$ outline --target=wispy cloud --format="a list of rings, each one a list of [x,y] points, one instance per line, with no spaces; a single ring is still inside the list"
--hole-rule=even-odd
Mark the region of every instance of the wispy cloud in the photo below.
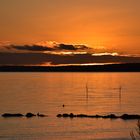
[[[54,49],[46,46],[44,47],[45,46],[33,45],[32,46],[28,45],[21,46],[15,45],[10,45],[12,46],[8,46],[17,50],[21,50],[32,51],[53,51]]]

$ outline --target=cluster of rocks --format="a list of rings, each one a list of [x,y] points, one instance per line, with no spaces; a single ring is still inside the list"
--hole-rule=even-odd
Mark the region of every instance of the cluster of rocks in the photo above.
[[[69,113],[71,114],[64,113],[66,114],[58,114],[57,117],[60,118],[95,118],[99,119],[97,118],[108,119],[121,119],[125,120],[134,119],[140,119],[140,115],[134,114],[132,115],[128,114],[124,114],[120,116],[114,115],[116,114],[102,115],[94,115],[78,114]],[[30,113],[27,113],[24,115],[20,113],[13,114],[11,113],[5,113],[1,115],[1,116],[5,118],[14,117],[25,117],[29,118],[37,116],[38,117],[47,117],[47,115],[41,114],[39,113],[35,114],[28,112]]]
[[[30,118],[35,116],[42,117],[48,117],[46,115],[38,113],[36,114],[30,113],[26,113],[25,115],[18,113],[14,114],[10,113],[5,113],[1,115],[1,116],[5,118],[12,117],[25,117]]]
[[[136,115],[124,114],[120,116],[114,115],[116,114],[104,115],[91,115],[81,114],[77,114],[69,113],[71,114],[64,113],[66,114],[58,114],[57,117],[59,118],[63,117],[64,118],[96,118],[111,119],[121,119],[125,120],[134,119],[140,119],[140,115]]]

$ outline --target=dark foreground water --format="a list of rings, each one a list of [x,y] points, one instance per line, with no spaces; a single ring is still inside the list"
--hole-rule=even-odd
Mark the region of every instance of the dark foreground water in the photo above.
[[[136,120],[131,120],[125,121],[120,119],[114,120],[106,119],[76,118],[72,119],[56,118],[57,113],[70,113],[81,114],[79,113],[88,114],[95,114],[106,115],[111,113],[115,113],[116,115],[120,115],[124,113],[135,114],[140,114],[140,73],[0,73],[0,115],[6,112],[15,113],[24,113],[31,112],[35,113],[40,112],[49,115],[49,116],[45,118],[41,118],[35,117],[30,119],[24,118],[7,118],[7,119],[0,117],[0,139],[5,140],[72,140],[70,139],[77,140],[125,140],[130,139],[130,131],[135,130],[136,126]],[[88,98],[86,98],[86,84],[88,87]],[[65,104],[64,109],[61,105]]]

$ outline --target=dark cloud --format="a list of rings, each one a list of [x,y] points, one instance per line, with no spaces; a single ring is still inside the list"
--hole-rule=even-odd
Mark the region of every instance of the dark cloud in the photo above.
[[[99,56],[93,56],[90,54],[75,54],[77,55],[69,56],[54,56],[58,58],[57,59],[53,59],[53,61],[51,61],[53,65],[64,64],[80,64],[95,63],[140,63],[140,57],[134,57],[118,56],[107,55]]]
[[[63,44],[59,44],[57,48],[60,50],[72,50],[70,51],[83,50],[90,49],[90,48],[84,45],[75,45]]]
[[[60,44],[59,45],[57,48],[61,50],[77,50],[79,48],[77,48],[73,45]]]
[[[85,45],[75,45],[75,47],[82,50],[90,49],[92,48],[90,48]]]
[[[9,45],[9,49],[11,47],[18,50],[22,50],[35,51],[52,51],[55,49],[45,46],[46,47],[42,46],[36,45],[29,46],[31,45],[25,45],[21,46],[11,45],[10,47]]]
[[[51,47],[38,45],[13,45],[5,46],[6,49],[10,50],[14,49],[22,51],[75,51],[79,50],[80,51],[85,50],[90,48],[84,45],[76,45],[62,44],[57,44],[59,45],[55,45]]]
[[[39,65],[45,62],[45,61],[49,61],[45,58],[47,57],[42,53],[0,53],[0,65]]]
[[[39,65],[43,64],[50,63],[53,65],[66,64],[78,64],[95,63],[119,63],[117,62],[124,63],[140,63],[140,57],[136,57],[120,56],[113,56],[109,55],[101,56],[93,56],[90,54],[84,54],[66,55],[58,55],[54,54],[38,53],[0,53],[0,65]]]

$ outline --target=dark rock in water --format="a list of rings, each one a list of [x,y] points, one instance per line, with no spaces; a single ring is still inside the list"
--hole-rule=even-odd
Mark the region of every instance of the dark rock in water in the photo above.
[[[102,116],[102,118],[105,118],[116,119],[119,117],[113,114],[109,114],[111,115]]]
[[[4,118],[9,117],[23,117],[24,115],[19,113],[15,114],[8,113],[4,113],[3,115],[2,113],[2,117],[6,117]]]
[[[119,118],[114,114],[110,114],[109,117],[113,119]]]
[[[62,115],[65,119],[65,117],[70,117],[68,113],[67,115],[66,113]]]
[[[83,114],[77,114],[76,117],[81,117],[79,118],[87,117],[87,115]]]
[[[57,117],[62,117],[63,115],[62,114],[58,114]]]
[[[92,118],[101,118],[101,116],[99,115],[84,115],[85,117]]]
[[[35,114],[31,113],[27,113],[25,116],[28,118],[36,116]]]
[[[90,118],[101,118],[101,116],[99,115],[84,115]]]
[[[75,117],[80,118],[96,118],[111,119],[121,119],[125,120],[132,119],[140,119],[140,115],[134,115],[124,114],[121,116],[117,116],[114,114],[104,115],[106,116],[100,115],[92,115],[78,114],[76,115],[72,113],[68,114],[58,114],[57,117],[62,117],[66,118],[64,117],[73,118],[77,118]]]
[[[69,117],[72,118],[76,116],[72,113],[70,113]]]
[[[40,117],[47,117],[47,116],[43,114],[37,113],[37,116]]]
[[[123,114],[124,115],[120,116],[120,118],[125,120],[132,119],[140,119],[140,115],[135,115]]]
[[[102,118],[102,116],[100,115],[95,115],[94,118]]]

